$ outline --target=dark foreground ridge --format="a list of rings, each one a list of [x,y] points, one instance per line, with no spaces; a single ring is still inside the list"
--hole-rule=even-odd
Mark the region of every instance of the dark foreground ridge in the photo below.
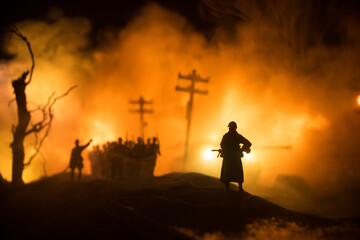
[[[85,176],[83,182],[69,182],[69,174],[58,175],[18,187],[1,186],[1,239],[96,239],[184,239],[205,238],[212,236],[223,239],[232,239],[236,238],[269,239],[276,238],[277,231],[289,228],[287,233],[281,232],[279,236],[287,236],[291,237],[301,232],[301,237],[314,239],[314,233],[317,239],[329,239],[343,237],[354,239],[359,236],[358,224],[354,221],[344,221],[330,220],[290,211],[248,193],[239,194],[233,185],[230,192],[225,193],[219,179],[195,173],[174,173],[144,180],[128,181],[105,181]],[[303,234],[305,228],[309,236]]]

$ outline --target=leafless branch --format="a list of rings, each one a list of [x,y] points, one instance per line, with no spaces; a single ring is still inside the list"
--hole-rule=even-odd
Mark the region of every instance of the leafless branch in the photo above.
[[[31,101],[27,101],[28,106],[30,104],[31,104],[35,106],[33,109],[29,110],[27,110],[31,113],[38,111],[41,111],[42,108],[41,105],[40,105],[36,103]]]
[[[24,167],[26,167],[30,165],[32,161],[37,155],[40,151],[40,149],[48,135],[49,134],[53,118],[52,108],[56,102],[58,100],[68,95],[73,89],[77,87],[75,84],[74,86],[70,87],[65,93],[57,97],[53,98],[53,96],[56,94],[54,93],[49,97],[48,101],[44,107],[42,109],[43,113],[43,117],[42,121],[39,122],[34,125],[33,126],[30,130],[28,130],[26,134],[34,133],[35,135],[35,153],[31,156],[30,157],[28,162],[24,163]],[[39,139],[38,138],[38,133],[45,128],[45,132],[43,136]]]
[[[74,85],[68,89],[64,94],[59,96],[55,98],[50,106],[50,108],[53,106],[56,101],[68,95],[71,91],[77,87],[77,85]]]
[[[32,124],[32,127],[24,134],[27,135],[36,132],[34,133],[39,132],[47,126],[49,125],[48,117],[49,111],[51,107],[52,99],[55,94],[55,92],[53,92],[48,99],[47,103],[46,104],[42,106],[38,106],[37,108],[29,112],[37,111],[41,111],[42,113],[42,120],[34,124]]]
[[[31,82],[34,68],[35,66],[35,62],[33,53],[31,47],[30,43],[25,36],[21,34],[21,33],[16,26],[12,24],[10,27],[11,31],[17,36],[26,42],[30,55],[31,55],[32,65],[30,72],[29,80],[26,82],[26,86],[27,85]]]
[[[55,94],[55,92],[53,92],[48,99],[48,100],[45,106],[47,106],[45,107],[49,106],[51,101]]]
[[[37,146],[39,141],[38,135],[38,131],[35,131],[34,133],[35,141],[34,146]]]
[[[46,163],[46,159],[43,153],[41,152],[39,152],[42,157],[43,161],[41,163],[43,168],[44,174],[45,179],[47,176]]]
[[[37,106],[36,108],[29,110],[29,113],[33,113],[37,111],[41,111],[42,110],[40,106]]]
[[[8,102],[8,107],[12,106],[11,105],[16,99],[15,98],[11,100]]]
[[[47,115],[45,111],[43,111],[43,120],[40,121],[35,124],[32,124],[32,128],[31,128],[24,134],[27,135],[28,135],[35,132],[39,132],[45,127],[48,125],[48,122],[46,122],[47,118]]]

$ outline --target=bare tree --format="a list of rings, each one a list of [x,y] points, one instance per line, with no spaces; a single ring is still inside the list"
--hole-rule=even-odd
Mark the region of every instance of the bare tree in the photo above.
[[[60,99],[68,95],[70,91],[74,89],[77,86],[72,86],[62,95],[55,97],[55,92],[50,96],[46,104],[29,111],[27,106],[26,91],[26,87],[30,84],[35,65],[34,56],[29,42],[25,36],[21,34],[19,30],[15,26],[11,26],[11,30],[14,34],[22,39],[26,43],[31,56],[32,64],[31,70],[23,73],[19,78],[12,81],[12,85],[14,90],[17,107],[18,117],[18,122],[17,126],[12,125],[13,141],[10,145],[12,149],[13,162],[12,171],[12,183],[17,184],[23,184],[22,176],[23,170],[30,164],[40,151],[40,149],[49,133],[53,119],[53,113],[52,109],[55,103]],[[29,134],[34,134],[35,138],[35,152],[29,159],[26,163],[25,161],[24,140]],[[39,110],[42,114],[41,120],[35,123],[31,123],[31,113]],[[27,82],[26,80],[28,75],[29,75]]]

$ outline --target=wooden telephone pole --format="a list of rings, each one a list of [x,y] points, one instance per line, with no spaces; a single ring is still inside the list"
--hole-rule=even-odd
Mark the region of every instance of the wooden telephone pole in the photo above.
[[[153,110],[149,110],[144,108],[144,105],[147,104],[151,104],[154,102],[150,101],[145,101],[143,97],[141,95],[139,99],[140,100],[130,100],[129,103],[132,104],[139,104],[139,109],[137,110],[129,110],[130,112],[135,113],[140,113],[140,123],[141,133],[141,137],[144,141],[144,127],[145,127],[147,123],[144,120],[144,114],[147,113],[153,113]]]
[[[190,80],[191,82],[189,86],[184,88],[185,87],[176,86],[175,90],[178,91],[182,91],[189,92],[190,94],[190,98],[187,105],[187,110],[186,114],[187,124],[186,137],[185,146],[184,163],[184,167],[187,161],[188,155],[188,150],[189,142],[190,130],[192,114],[193,104],[194,98],[194,94],[201,94],[205,95],[209,92],[206,90],[201,90],[195,89],[195,83],[198,82],[203,82],[207,83],[209,82],[209,78],[205,79],[196,74],[196,70],[193,70],[193,72],[187,75],[181,75],[181,73],[179,73],[178,77],[179,79]]]

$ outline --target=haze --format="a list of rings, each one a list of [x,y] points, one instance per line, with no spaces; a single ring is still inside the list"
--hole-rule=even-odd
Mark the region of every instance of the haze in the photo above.
[[[232,25],[233,31],[229,32],[220,25],[210,39],[194,29],[191,23],[178,13],[155,4],[147,4],[123,29],[105,29],[97,36],[101,44],[94,48],[88,41],[93,22],[81,16],[74,18],[69,17],[60,9],[52,9],[45,20],[28,20],[15,23],[20,31],[28,38],[33,48],[36,64],[33,80],[27,91],[29,102],[44,103],[53,91],[62,93],[75,83],[79,87],[55,106],[55,117],[50,135],[43,146],[42,153],[24,173],[24,181],[29,182],[44,176],[44,160],[48,176],[58,173],[67,167],[74,140],[78,138],[81,143],[94,139],[92,146],[115,140],[119,137],[133,139],[140,135],[139,116],[130,112],[129,100],[141,97],[153,101],[154,114],[146,114],[145,119],[148,124],[145,130],[145,137],[159,136],[162,155],[158,159],[154,175],[178,171],[193,171],[219,177],[221,162],[214,153],[212,159],[204,160],[203,149],[218,148],[222,136],[227,130],[228,121],[237,121],[238,131],[253,143],[252,160],[244,160],[245,188],[261,193],[261,186],[272,187],[280,176],[297,176],[305,181],[310,189],[314,189],[326,199],[334,196],[352,204],[359,199],[360,177],[358,173],[360,154],[359,147],[360,119],[358,99],[359,90],[359,25],[358,16],[343,14],[340,10],[329,7],[326,13],[331,22],[328,30],[324,30],[320,18],[303,18],[317,13],[318,7],[309,3],[301,7],[290,6],[283,1],[275,13],[269,10],[259,13],[254,6],[239,1],[232,7],[239,9],[246,8],[250,21],[238,21]],[[31,66],[31,62],[25,44],[15,37],[8,35],[7,50],[17,56],[14,60],[0,64],[0,114],[1,118],[0,173],[9,180],[11,176],[11,125],[17,122],[15,104],[8,107],[9,101],[15,97],[10,82]],[[187,74],[194,69],[203,77],[210,77],[209,84],[198,84],[197,88],[210,91],[208,95],[196,95],[190,139],[190,157],[187,166],[183,165],[186,122],[185,116],[188,93],[175,91],[175,85],[187,83],[178,79],[178,73]],[[207,1],[203,1],[209,13],[231,13],[230,8]],[[292,150],[264,150],[260,146],[278,146],[291,145]],[[32,139],[27,142],[27,157],[31,152]],[[89,164],[85,158],[85,172],[90,173]],[[322,35],[330,32],[335,35],[327,38]],[[347,213],[354,211],[352,207],[343,211]],[[215,14],[206,17],[222,17]],[[315,212],[316,205],[310,205]]]

